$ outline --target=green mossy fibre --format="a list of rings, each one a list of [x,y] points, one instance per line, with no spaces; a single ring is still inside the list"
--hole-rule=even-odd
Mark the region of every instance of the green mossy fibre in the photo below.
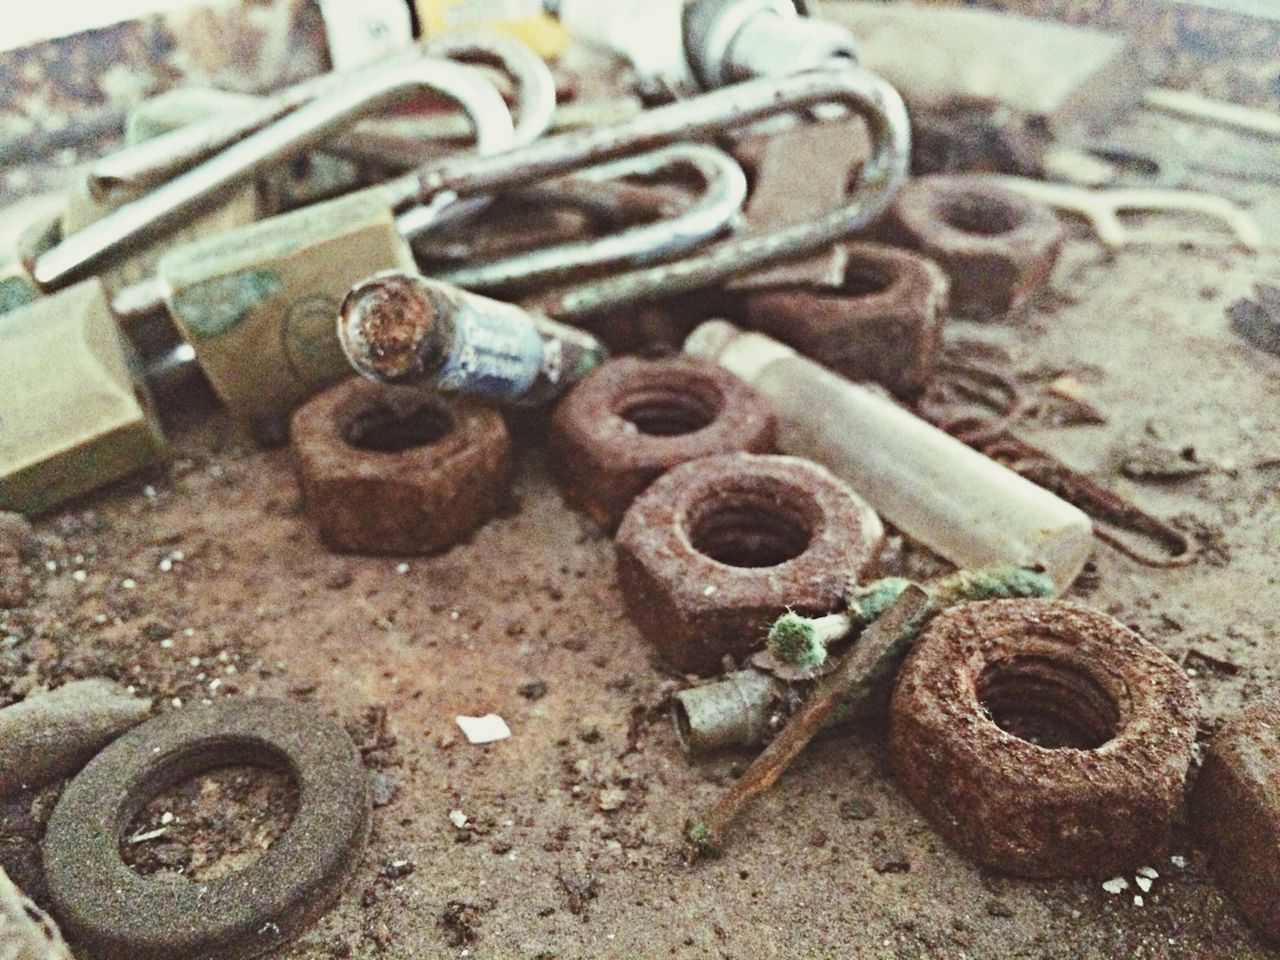
[[[827,658],[826,645],[820,641],[812,620],[789,611],[778,619],[771,628],[767,640],[768,648],[779,661],[801,667],[814,667],[822,664]]]
[[[819,666],[827,660],[827,646],[878,618],[913,583],[908,578],[886,577],[854,590],[846,613],[810,618],[788,612],[775,622],[768,635],[768,649],[781,662],[804,668]],[[1023,597],[1051,597],[1054,593],[1054,584],[1046,574],[1011,565],[993,565],[973,570],[960,570],[921,585],[929,595],[928,614],[933,615],[947,608],[964,602]]]

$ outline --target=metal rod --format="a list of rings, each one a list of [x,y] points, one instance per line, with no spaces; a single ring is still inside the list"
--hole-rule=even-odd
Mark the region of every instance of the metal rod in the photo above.
[[[342,88],[303,106],[151,192],[126,204],[72,236],[36,259],[31,274],[38,284],[47,288],[73,280],[114,255],[122,254],[129,244],[178,223],[229,185],[245,180],[322,140],[354,120],[422,90],[441,93],[460,103],[476,123],[478,149],[493,150],[500,143],[509,144],[514,134],[509,112],[495,88],[473,68],[446,62],[417,59],[344,84]]]

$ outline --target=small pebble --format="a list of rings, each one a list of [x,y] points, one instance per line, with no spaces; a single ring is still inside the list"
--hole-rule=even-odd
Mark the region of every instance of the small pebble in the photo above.
[[[1102,883],[1102,886],[1105,891],[1112,894],[1118,894],[1123,892],[1129,888],[1129,881],[1123,877],[1116,877]]]
[[[611,787],[600,790],[598,805],[601,810],[607,812],[611,812],[620,808],[624,803],[626,799],[626,793],[623,789],[615,787]]]
[[[1140,876],[1136,878],[1136,884],[1143,893],[1146,893],[1150,891],[1153,885],[1153,881],[1145,876]]]
[[[1143,897],[1140,895],[1134,895],[1133,902],[1136,907],[1143,907],[1145,902]]]
[[[1137,871],[1138,875],[1153,880],[1158,879],[1160,875],[1156,869],[1149,866],[1141,868]]]
[[[1180,869],[1186,869],[1188,862],[1186,858],[1180,855],[1172,855],[1170,858],[1171,863],[1176,867]]]
[[[459,809],[451,810],[448,816],[450,820],[457,829],[465,829],[469,823],[469,818]]]
[[[454,718],[456,723],[470,744],[485,744],[511,738],[511,730],[503,718],[495,714],[488,714],[483,716],[477,717],[459,715]]]

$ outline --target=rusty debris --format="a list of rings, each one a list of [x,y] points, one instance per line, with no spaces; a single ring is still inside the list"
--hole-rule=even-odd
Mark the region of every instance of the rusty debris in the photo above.
[[[1048,283],[1065,235],[1063,228],[1051,209],[970,175],[937,175],[913,179],[899,194],[886,219],[881,233],[892,241],[918,251],[939,264],[951,280],[950,307],[958,315],[982,318],[1015,312]]]
[[[806,613],[824,613],[841,603],[849,581],[857,581],[874,562],[883,542],[883,528],[877,515],[846,485],[821,466],[798,458],[737,453],[708,457],[678,466],[655,481],[627,510],[617,534],[618,575],[629,613],[665,662],[685,672],[710,673],[726,655],[738,659],[762,645],[768,625],[789,608]]]
[[[548,435],[548,446],[567,501],[580,508],[608,529],[615,529],[633,500],[664,472],[682,463],[712,455],[739,452],[762,454],[775,452],[776,424],[771,405],[754,390],[718,365],[696,357],[676,357],[646,360],[627,356],[606,362],[570,392],[555,408]]]
[[[1190,763],[1198,711],[1196,696],[1182,670],[1159,650],[1114,619],[1077,605],[1049,600],[1000,600],[966,605],[939,615],[921,637],[899,676],[891,707],[890,754],[896,781],[939,832],[969,856],[999,871],[1034,877],[1107,876],[1144,865],[1168,847]]]
[[[1280,700],[1268,686],[1276,638],[1274,388],[1280,345],[1276,181],[1275,16],[1203,0],[1155,16],[1138,2],[928,4],[791,0],[561,0],[534,2],[259,0],[216,13],[198,6],[0,54],[0,197],[24,200],[0,218],[0,960],[243,960],[260,955],[727,956],[1020,956],[1042,950],[1047,915],[1085,956],[1234,957],[1257,946],[1205,886],[1214,878],[1261,937],[1280,942]],[[1094,878],[1064,890],[1016,878]],[[1191,217],[1225,229],[1188,233]]]
[[[345,552],[409,555],[434,552],[449,547],[486,522],[500,507],[510,488],[509,435],[501,414],[471,399],[403,390],[389,391],[359,378],[352,378],[312,399],[295,414],[292,425],[293,446],[306,505],[328,547]]]

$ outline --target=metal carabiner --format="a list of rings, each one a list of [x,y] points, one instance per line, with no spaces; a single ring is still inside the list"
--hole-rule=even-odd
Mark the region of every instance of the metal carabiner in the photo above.
[[[47,289],[76,279],[131,243],[174,225],[226,187],[249,178],[341,130],[355,118],[365,116],[420,91],[441,93],[459,103],[475,123],[477,149],[487,153],[508,148],[515,136],[511,116],[496,89],[476,69],[444,61],[416,58],[349,79],[343,86],[309,102],[152,191],[125,204],[37,257],[30,270],[37,284]]]
[[[674,294],[707,285],[785,257],[803,256],[844,238],[871,222],[886,208],[907,176],[910,148],[910,128],[906,108],[896,90],[883,79],[859,67],[841,67],[792,76],[748,81],[685,101],[657,108],[618,125],[557,135],[498,156],[445,158],[387,182],[379,188],[394,208],[429,201],[505,191],[671,142],[712,134],[768,117],[827,103],[843,104],[866,118],[872,136],[871,154],[845,205],[815,220],[761,236],[747,237],[722,244],[697,257],[656,268],[662,273],[651,278],[642,270],[579,288],[574,304],[564,306],[575,315],[582,310],[598,312],[654,295],[654,282]],[[422,221],[413,228],[430,226]]]
[[[719,149],[702,144],[676,144],[656,151],[625,158],[582,171],[561,181],[575,191],[599,183],[632,178],[650,178],[675,169],[688,169],[703,183],[703,190],[695,203],[678,215],[631,228],[612,235],[565,243],[491,260],[430,272],[430,276],[475,291],[509,293],[555,282],[568,282],[589,269],[615,266],[632,267],[675,258],[724,231],[740,213],[748,192],[747,178],[734,159]],[[412,211],[397,219],[402,232],[412,241]],[[544,185],[554,193],[557,180]]]
[[[163,183],[294,110],[363,77],[379,74],[399,63],[414,62],[424,56],[496,67],[512,80],[516,111],[513,145],[523,145],[540,137],[550,127],[556,106],[555,80],[545,62],[522,43],[501,35],[482,32],[461,32],[438,37],[421,46],[397,54],[378,65],[342,74],[327,74],[312,78],[265,97],[254,98],[255,103],[233,114],[219,113],[114,152],[91,163],[87,178],[91,192],[100,199],[118,188],[145,189]],[[412,144],[376,119],[363,121],[352,130],[325,144],[325,151],[353,160],[411,166]]]

